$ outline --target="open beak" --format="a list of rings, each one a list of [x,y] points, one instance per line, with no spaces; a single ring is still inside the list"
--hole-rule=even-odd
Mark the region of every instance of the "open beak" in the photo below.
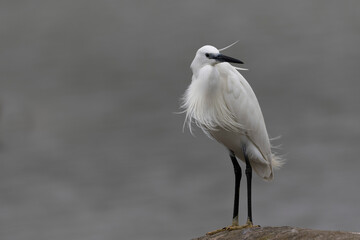
[[[211,56],[212,59],[214,59],[219,62],[227,62],[232,63],[243,64],[243,62],[237,59],[221,54],[219,54]]]

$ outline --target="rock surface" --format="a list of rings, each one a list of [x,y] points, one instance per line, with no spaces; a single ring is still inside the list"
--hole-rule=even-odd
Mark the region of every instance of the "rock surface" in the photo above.
[[[330,231],[307,229],[285,226],[280,227],[257,227],[239,230],[221,232],[210,236],[206,235],[192,240],[256,240],[273,240],[271,239],[282,240],[288,239],[297,240],[311,239],[322,240],[351,240],[353,239],[360,240],[360,233],[356,233],[336,231]]]

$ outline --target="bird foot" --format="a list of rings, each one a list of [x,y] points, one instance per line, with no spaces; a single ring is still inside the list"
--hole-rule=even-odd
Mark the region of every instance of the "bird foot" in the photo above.
[[[248,219],[246,224],[241,226],[234,224],[227,227],[222,228],[217,230],[206,233],[206,235],[212,235],[225,231],[230,231],[243,229],[247,228],[260,227],[260,225],[253,225],[253,223],[249,220]]]

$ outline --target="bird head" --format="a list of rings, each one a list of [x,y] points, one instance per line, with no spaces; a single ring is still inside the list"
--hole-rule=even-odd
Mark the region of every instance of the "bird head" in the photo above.
[[[206,46],[201,47],[196,53],[195,57],[191,64],[191,68],[193,72],[194,72],[199,69],[206,65],[210,65],[214,66],[216,64],[224,62],[234,63],[243,64],[243,62],[237,59],[221,54],[219,50],[218,49],[214,47],[209,45],[204,45]]]

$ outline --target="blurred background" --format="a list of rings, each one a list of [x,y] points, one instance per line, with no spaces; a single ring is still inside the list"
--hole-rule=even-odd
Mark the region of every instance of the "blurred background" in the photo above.
[[[3,0],[0,6],[0,238],[8,240],[119,239],[189,239],[231,223],[234,181],[232,165],[225,148],[209,139],[198,129],[194,137],[182,129],[184,115],[178,114],[181,97],[191,80],[190,64],[198,48],[206,44],[221,48],[237,40],[238,44],[224,52],[228,55],[241,59],[250,70],[242,73],[252,86],[260,102],[270,136],[283,136],[273,145],[283,145],[278,152],[287,158],[287,164],[275,174],[275,181],[267,183],[255,176],[253,186],[253,213],[255,223],[264,226],[279,226],[286,225],[319,229],[360,231],[360,160],[360,93],[360,1],[265,1],[139,1],[113,0],[13,1]],[[241,187],[240,222],[246,223],[246,188],[243,180]]]

